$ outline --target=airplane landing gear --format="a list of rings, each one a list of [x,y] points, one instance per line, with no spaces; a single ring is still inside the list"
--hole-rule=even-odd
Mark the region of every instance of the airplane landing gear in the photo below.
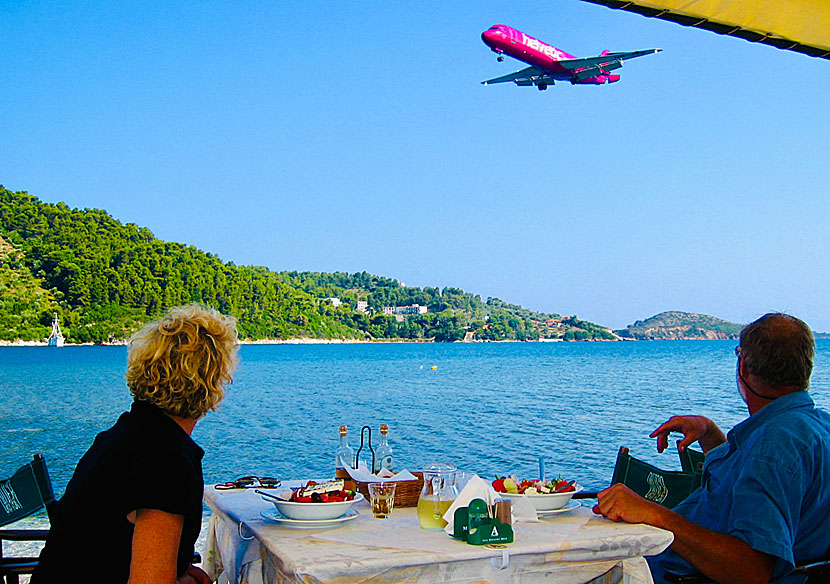
[[[504,60],[504,56],[500,54],[497,57],[497,61],[499,62],[503,62]]]
[[[537,87],[539,91],[543,91],[547,89],[548,86],[547,83],[539,83],[538,82]]]

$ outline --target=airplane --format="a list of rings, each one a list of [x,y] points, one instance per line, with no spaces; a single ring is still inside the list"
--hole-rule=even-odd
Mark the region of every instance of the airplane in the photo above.
[[[619,81],[620,76],[608,72],[623,66],[623,60],[660,52],[662,49],[652,49],[629,52],[614,52],[604,51],[597,57],[577,58],[506,25],[495,25],[482,33],[482,40],[498,55],[497,60],[503,62],[505,53],[531,66],[507,75],[483,81],[484,85],[512,81],[520,86],[535,86],[541,91],[558,81],[568,81],[572,84],[587,84],[600,85]]]

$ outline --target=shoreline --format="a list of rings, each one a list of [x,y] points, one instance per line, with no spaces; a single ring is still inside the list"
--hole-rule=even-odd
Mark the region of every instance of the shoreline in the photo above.
[[[349,344],[411,344],[438,343],[433,339],[324,339],[302,337],[287,339],[278,339],[240,340],[238,345],[300,345]],[[496,341],[484,340],[458,341],[449,344],[508,343],[594,343],[627,342],[674,341],[691,341],[724,340],[728,339],[694,338],[638,339],[631,338],[609,339],[589,339],[577,341],[565,341],[561,339],[551,339],[546,338],[534,340],[500,340]],[[48,347],[47,341],[0,340],[0,347]],[[111,346],[127,346],[127,341],[122,342],[102,343],[65,343],[62,347]]]
[[[0,347],[47,347],[49,346],[47,341],[26,341],[18,339],[13,341],[4,340],[0,340]],[[99,343],[97,344],[92,342],[82,343],[72,343],[66,342],[63,347],[103,346],[126,346],[127,342]],[[54,347],[58,349],[62,347]]]

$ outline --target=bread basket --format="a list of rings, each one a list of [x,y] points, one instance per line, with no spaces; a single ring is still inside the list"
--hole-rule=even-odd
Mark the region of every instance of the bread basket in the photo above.
[[[412,474],[417,477],[416,480],[400,481],[394,481],[396,485],[394,503],[394,507],[416,507],[418,503],[424,480],[422,472],[413,472]],[[369,500],[368,483],[358,481],[356,484],[357,490],[361,493]]]

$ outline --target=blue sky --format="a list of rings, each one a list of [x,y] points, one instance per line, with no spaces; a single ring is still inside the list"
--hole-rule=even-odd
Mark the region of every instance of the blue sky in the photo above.
[[[366,271],[420,286],[454,286],[542,311],[573,315],[617,328],[665,310],[701,312],[744,323],[769,310],[789,311],[819,330],[830,330],[828,242],[830,140],[830,62],[573,0],[426,3],[188,2],[8,2],[1,4],[3,77],[0,86],[0,185],[73,207],[105,209],[119,220],[146,226],[159,238],[191,244],[238,264],[263,265],[275,270]],[[625,62],[620,83],[601,87],[558,84],[544,92],[508,84],[483,87],[479,82],[523,67],[512,58],[498,63],[479,35],[495,23],[508,24],[577,56],[658,47],[665,52]]]

